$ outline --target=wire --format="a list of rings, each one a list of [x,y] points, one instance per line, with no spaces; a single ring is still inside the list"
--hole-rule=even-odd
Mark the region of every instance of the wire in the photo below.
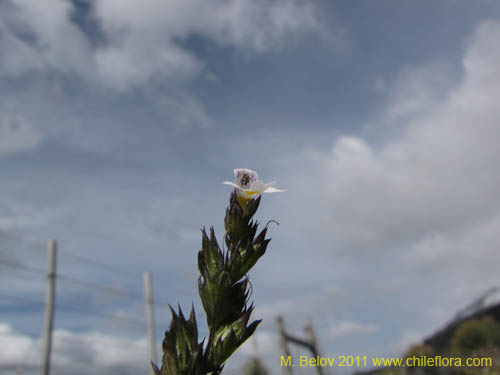
[[[123,270],[111,265],[98,262],[94,260],[89,259],[65,250],[64,252],[59,252],[62,258],[68,257],[76,260],[79,262],[88,264],[94,267],[97,267],[105,270],[109,273],[119,274],[123,278],[136,282],[138,279],[131,277],[130,272]],[[27,267],[17,262],[13,261],[5,260],[0,258],[0,263],[9,264],[16,267],[21,268],[30,268],[32,267]],[[45,272],[43,269],[38,268],[37,270],[40,271]]]
[[[8,299],[26,303],[35,304],[39,304],[43,306],[44,304],[44,302],[39,301],[22,297],[12,296],[8,295],[0,294],[0,297]]]
[[[85,281],[60,273],[56,273],[57,279],[60,280],[64,280],[70,283],[75,284],[94,291],[99,291],[103,293],[110,294],[123,298],[144,302],[144,297],[137,294],[132,294],[129,292],[123,292],[111,287],[104,287],[98,284]],[[45,275],[47,271],[40,268],[28,266],[22,264],[17,262],[5,260],[0,260],[0,264],[2,264],[8,267],[19,269],[29,272],[37,274],[41,274]],[[163,302],[155,301],[155,304],[159,306],[167,306],[170,304]]]
[[[90,315],[113,320],[119,319],[128,321],[132,324],[136,325],[140,325],[142,327],[146,326],[146,321],[131,317],[126,317],[102,313],[96,311],[88,310],[84,311],[80,309],[73,306],[55,303],[55,308],[57,312],[57,310],[68,311],[84,315]],[[46,303],[39,301],[22,297],[8,295],[4,294],[0,294],[0,298],[3,298],[20,302],[39,305],[43,307]]]
[[[94,261],[65,251],[61,256],[68,256],[80,262],[90,264],[96,267],[102,268],[109,272],[114,272],[115,274],[119,274],[123,277],[125,276],[128,280],[132,280],[137,281],[137,279],[133,279],[130,274],[124,271],[105,264]],[[30,270],[35,272],[39,272],[46,273],[46,270],[36,267],[27,266],[18,262],[14,261],[10,261],[5,259],[0,259],[0,264],[2,264],[13,267],[21,269]]]
[[[98,284],[90,282],[84,281],[62,274],[57,274],[58,279],[64,280],[70,283],[75,284],[94,291],[95,290],[99,291],[103,293],[109,294],[129,299],[138,301],[144,303],[144,297],[140,295],[136,294],[131,294],[130,292],[126,292],[118,290],[112,287],[104,287]],[[162,302],[154,301],[155,305],[163,306],[167,306],[170,304]]]
[[[39,273],[46,274],[46,270],[40,268],[28,266],[22,264],[18,262],[6,260],[4,259],[0,259],[0,264],[2,264],[12,268],[22,269],[36,273]]]
[[[61,273],[56,274],[58,280],[63,280],[70,283],[82,286],[93,291],[99,291],[104,293],[118,296],[122,298],[126,298],[131,299],[142,302],[145,301],[143,297],[139,295],[123,292],[111,287],[104,287],[96,283],[87,282]],[[45,275],[46,271],[42,269],[28,266],[15,262],[3,260],[0,260],[0,264],[2,264],[8,267],[19,269],[25,271],[39,275]],[[166,303],[156,302],[159,305],[167,305]]]
[[[139,301],[144,302],[144,298],[138,295],[132,294],[118,290],[112,287],[104,287],[96,283],[89,282],[80,280],[76,278],[62,274],[57,274],[57,278],[68,282],[74,284],[79,285],[88,289],[101,291],[101,292],[118,296],[124,298],[134,299]]]
[[[92,315],[98,317],[114,320],[119,319],[128,321],[132,324],[137,325],[143,327],[147,325],[146,321],[131,317],[120,316],[96,312],[97,311],[83,311],[75,307],[67,305],[61,305],[56,303],[55,306],[56,310],[70,311],[78,314],[87,315]]]
[[[111,273],[119,275],[123,278],[136,282],[138,280],[131,276],[129,272],[115,266],[96,261],[74,253],[70,252],[65,249],[64,252],[58,252],[62,258],[72,258],[77,261],[81,263],[85,263],[94,267],[100,268],[105,270],[109,273]],[[38,255],[42,255],[42,252],[38,251],[41,249],[37,249],[42,245],[39,243],[34,243],[36,249],[35,253]],[[30,248],[29,252],[33,252],[33,248],[31,246]],[[15,263],[7,261],[5,262],[11,263]],[[20,248],[19,246],[16,248]],[[1,257],[0,260],[1,263]]]
[[[37,272],[33,272],[21,269],[19,269],[18,272],[9,273],[8,278],[19,278],[23,280],[24,281],[30,281],[39,283],[47,276]],[[33,275],[33,278],[28,280],[25,273],[23,272],[27,272],[31,275]]]
[[[143,301],[143,298],[135,295],[133,296],[129,294],[121,292],[109,287],[104,287],[100,285],[95,283],[91,283],[84,281],[59,273],[57,273],[57,280],[64,280],[71,283],[80,285],[87,288],[92,290],[96,290],[110,294],[114,294],[123,298],[130,298]],[[10,261],[0,260],[0,264],[13,268],[19,269],[40,275],[40,274],[45,275],[46,271],[42,269],[34,267],[27,266],[19,263]]]
[[[137,282],[137,279],[130,276],[130,273],[120,268],[111,265],[86,258],[76,254],[72,252],[65,250],[62,256],[69,256],[69,257],[79,261],[105,270],[122,276],[135,283]],[[144,301],[144,296],[140,295],[120,292],[112,288],[103,288],[95,284],[90,283],[83,281],[70,277],[65,277],[65,279],[70,280],[76,284],[83,285],[81,286],[100,289],[105,292],[110,294],[119,295],[123,297],[127,296],[132,299],[139,300],[142,302]],[[160,306],[168,307],[169,303],[164,302],[160,302],[155,300],[154,303]]]
[[[86,263],[95,267],[103,269],[109,272],[112,272],[116,274],[120,274],[121,276],[131,280],[137,281],[137,279],[131,277],[129,272],[115,266],[111,266],[111,265],[95,261],[81,256],[65,250],[62,255],[76,260],[83,263]]]

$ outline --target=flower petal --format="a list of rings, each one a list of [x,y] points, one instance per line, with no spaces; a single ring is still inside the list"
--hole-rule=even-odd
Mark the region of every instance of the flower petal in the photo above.
[[[238,189],[240,189],[242,188],[238,185],[232,182],[226,181],[227,182],[223,182],[223,184],[230,185]]]
[[[254,171],[244,168],[239,169],[234,169],[234,173],[236,181],[236,183],[226,181],[222,183],[236,188],[236,192],[238,196],[247,199],[257,198],[256,197],[263,193],[269,193],[284,192],[287,190],[278,189],[273,186],[277,183],[273,181],[266,183],[258,179],[258,174]],[[246,180],[244,184],[241,180],[246,175],[251,178],[250,184]]]
[[[259,192],[260,193],[264,191],[266,189],[267,185],[265,184],[260,180],[255,180],[257,181],[252,182],[248,190],[253,191]]]
[[[234,169],[234,174],[236,182],[237,180],[238,182],[242,174],[248,174],[251,178],[251,182],[258,180],[258,176],[257,172],[254,171],[249,169],[243,168],[239,168],[241,169]]]
[[[268,193],[281,192],[286,192],[286,190],[283,190],[275,188],[270,186],[271,187],[267,187],[264,191],[264,193]]]
[[[253,190],[258,191],[261,193],[263,193],[284,192],[285,190],[278,189],[273,186],[277,183],[274,181],[264,184],[261,180],[257,180],[250,186],[249,190]]]

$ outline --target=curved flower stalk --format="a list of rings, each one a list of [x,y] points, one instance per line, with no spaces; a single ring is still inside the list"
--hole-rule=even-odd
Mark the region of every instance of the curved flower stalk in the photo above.
[[[171,307],[172,320],[163,342],[163,361],[160,369],[153,363],[153,370],[156,375],[220,375],[226,361],[254,332],[261,320],[250,322],[251,314],[254,308],[252,304],[248,305],[249,289],[247,273],[265,253],[270,240],[266,238],[267,226],[257,235],[258,223],[252,219],[260,204],[261,193],[281,191],[259,181],[256,172],[246,169],[235,169],[236,184],[228,183],[236,187],[231,195],[224,221],[225,231],[224,242],[227,250],[222,249],[217,242],[213,227],[211,227],[208,235],[204,227],[202,231],[202,247],[198,254],[198,266],[200,274],[198,285],[199,293],[207,318],[207,322],[210,334],[207,341],[198,342],[198,332],[194,307],[187,321],[179,306],[177,314]]]

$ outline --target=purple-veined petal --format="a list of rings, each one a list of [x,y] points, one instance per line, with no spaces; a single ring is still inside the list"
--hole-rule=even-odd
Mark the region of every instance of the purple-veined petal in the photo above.
[[[268,183],[258,180],[258,176],[257,172],[244,168],[239,169],[234,169],[234,173],[236,181],[236,183],[226,181],[222,183],[236,188],[236,192],[238,196],[244,197],[248,199],[254,198],[258,196],[263,193],[269,193],[284,192],[287,190],[278,189],[273,186],[277,183],[274,180]]]
[[[242,188],[244,184],[242,183],[241,179],[244,175],[248,175],[250,179],[249,183],[252,183],[257,180],[258,180],[258,176],[257,172],[254,171],[249,169],[243,168],[239,169],[234,169],[235,180],[237,184],[239,184]]]

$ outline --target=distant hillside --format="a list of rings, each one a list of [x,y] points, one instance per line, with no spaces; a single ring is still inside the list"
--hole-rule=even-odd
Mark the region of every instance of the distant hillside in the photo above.
[[[465,322],[471,321],[478,321],[487,317],[491,318],[498,323],[500,323],[500,288],[496,287],[491,289],[472,303],[457,313],[453,319],[442,328],[427,338],[420,344],[407,349],[415,355],[419,356],[414,352],[423,351],[430,351],[437,355],[448,355],[452,345],[452,341],[459,327],[463,327]],[[407,374],[404,368],[375,368],[365,371],[357,372],[354,374],[363,375],[390,375]],[[436,375],[432,368],[424,369],[419,374],[429,374]],[[452,369],[448,368],[439,372],[442,374],[456,374]],[[476,374],[476,372],[471,371],[470,374]],[[458,375],[464,372],[457,372]]]
[[[468,306],[457,313],[454,319],[445,326],[445,327],[424,340],[424,344],[432,347],[437,352],[443,352],[450,346],[450,341],[459,325],[466,320],[479,319],[485,316],[490,316],[498,322],[500,322],[500,288],[496,287],[491,289],[486,293]]]

